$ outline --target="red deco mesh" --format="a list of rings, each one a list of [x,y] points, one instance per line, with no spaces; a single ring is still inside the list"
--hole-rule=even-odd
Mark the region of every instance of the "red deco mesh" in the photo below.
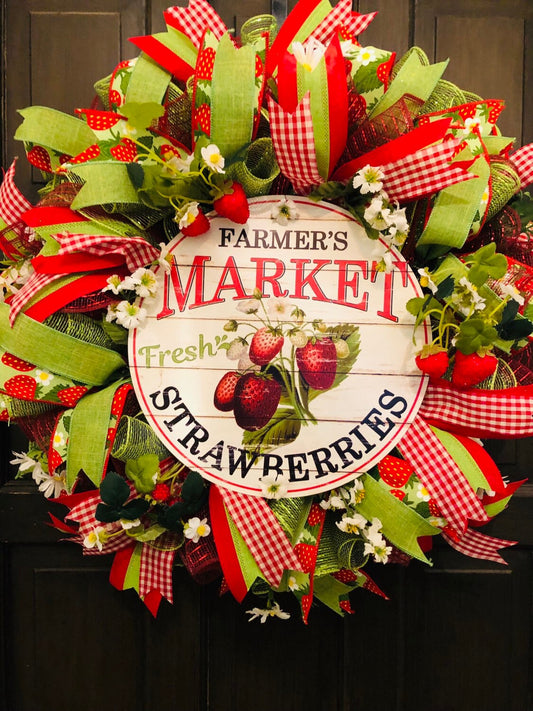
[[[213,536],[211,533],[209,536],[200,538],[196,544],[191,540],[186,540],[184,544],[179,550],[180,557],[185,567],[196,582],[200,584],[206,584],[211,582],[220,577],[222,573]],[[196,515],[201,519],[208,518],[208,511],[206,506]]]

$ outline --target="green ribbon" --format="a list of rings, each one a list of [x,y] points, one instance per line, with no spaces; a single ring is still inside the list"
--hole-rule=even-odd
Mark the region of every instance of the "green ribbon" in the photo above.
[[[139,592],[140,568],[143,544],[137,542],[131,556],[124,579],[122,589],[124,590],[129,589],[133,589]]]
[[[327,69],[324,55],[312,72],[308,70],[299,63],[297,67],[298,102],[306,93],[310,91],[310,109],[313,120],[313,130],[318,171],[323,179],[327,180],[329,176],[330,154],[329,125],[329,102],[333,100],[329,98]]]
[[[96,136],[84,121],[59,111],[41,106],[33,106],[18,111],[25,118],[15,133],[14,139],[34,143],[48,147],[65,154],[75,156],[97,141]]]
[[[69,431],[69,438],[67,454],[66,483],[70,492],[81,469],[95,486],[99,487],[103,476],[108,449],[108,433],[110,422],[112,404],[117,389],[127,381],[121,380],[97,392],[89,394],[79,400],[72,413]]]
[[[292,498],[284,498],[277,500],[273,500],[269,502],[270,507],[287,536],[294,546],[305,526],[313,500],[312,497]]]
[[[123,358],[114,351],[82,341],[55,330],[22,314],[18,315],[12,328],[9,322],[9,306],[3,302],[0,306],[0,347],[24,360],[28,361],[43,369],[88,385],[97,386],[104,384],[115,372],[125,366]]]
[[[240,183],[248,198],[268,194],[274,180],[279,174],[280,170],[275,155],[271,138],[265,137],[253,142],[247,149],[244,160],[230,164],[226,171],[228,177]]]
[[[387,90],[370,113],[369,118],[374,118],[390,108],[406,94],[412,95],[424,102],[428,99],[438,82],[447,67],[448,61],[441,62],[431,65],[425,65],[420,55],[416,51],[411,51],[404,61],[400,69]]]
[[[143,52],[136,60],[126,92],[125,99],[125,103],[145,103],[152,102],[162,103],[169,84],[171,79],[171,75]]]
[[[291,43],[295,41],[302,42],[306,40],[325,18],[332,9],[330,2],[327,0],[322,0],[299,26],[298,30],[292,39]]]
[[[152,36],[163,45],[177,55],[183,61],[194,68],[196,64],[198,53],[197,49],[189,38],[184,34],[171,26],[167,26],[167,31],[155,34]]]
[[[344,615],[339,603],[341,598],[346,599],[353,588],[341,582],[330,575],[327,575],[314,578],[314,596],[335,612],[341,615]]]
[[[374,518],[378,518],[381,522],[383,535],[398,548],[412,557],[432,565],[425,555],[419,545],[418,538],[422,536],[430,536],[437,535],[441,532],[413,510],[400,502],[396,497],[389,493],[387,488],[367,474],[362,477],[365,493],[363,500],[356,507],[358,512],[370,521]]]
[[[224,507],[235,549],[245,583],[248,590],[258,578],[264,580],[264,576],[230,515],[225,507]]]
[[[490,175],[490,167],[485,155],[479,155],[468,169],[469,173],[478,176],[452,185],[440,191],[436,199],[424,231],[418,241],[418,245],[442,245],[449,249],[462,247],[468,236],[475,217],[480,207],[481,199],[487,187]],[[457,156],[456,160],[468,160],[472,155],[469,149],[465,149]]]
[[[250,143],[254,124],[254,113],[257,107],[257,97],[255,85],[255,53],[251,45],[236,49],[229,35],[225,34],[220,40],[215,57],[211,87],[211,141],[218,146],[222,155],[226,157],[233,156]]]
[[[450,455],[464,475],[474,492],[479,489],[490,490],[490,487],[486,478],[476,461],[468,451],[453,434],[439,429],[435,427],[430,426],[436,436]]]
[[[84,180],[84,184],[74,199],[71,206],[74,211],[91,206],[98,205],[128,203],[140,204],[138,194],[129,176],[126,163],[111,161],[98,161],[85,163],[73,166],[70,170]]]

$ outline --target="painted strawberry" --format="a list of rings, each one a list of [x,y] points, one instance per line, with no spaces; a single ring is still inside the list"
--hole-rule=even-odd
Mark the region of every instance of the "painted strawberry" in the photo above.
[[[346,584],[355,583],[357,580],[357,575],[352,571],[348,569],[344,568],[337,571],[332,574],[335,579]]]
[[[321,524],[325,516],[325,511],[318,503],[313,503],[309,512],[307,520],[307,524],[310,526],[315,526]]]
[[[216,53],[212,47],[205,47],[199,54],[196,66],[195,73],[197,80],[205,80],[209,81],[212,79],[215,60]]]
[[[9,421],[10,417],[9,412],[6,407],[5,409],[0,409],[0,422],[7,421]]]
[[[126,398],[130,391],[130,388],[127,384],[120,387],[116,392],[112,402],[111,411],[111,415],[118,416],[120,415],[125,404]]]
[[[201,131],[209,136],[211,131],[211,109],[208,104],[204,103],[195,109],[194,116],[194,125],[196,129]]]
[[[225,217],[238,224],[243,224],[248,220],[249,214],[249,207],[246,195],[241,185],[237,182],[233,182],[228,190],[232,192],[227,192],[221,197],[215,200],[213,204],[214,208],[220,216]]]
[[[437,504],[434,500],[435,499],[430,499],[428,502],[429,511],[431,515],[432,516],[438,518],[442,517],[442,513],[439,506]]]
[[[235,371],[229,371],[222,376],[215,390],[214,397],[214,406],[221,411],[229,411],[234,408],[235,389],[241,375]]]
[[[284,342],[284,338],[278,330],[270,327],[264,327],[257,330],[252,338],[249,350],[249,358],[254,364],[262,366],[268,364],[280,351]]]
[[[62,153],[59,157],[59,161],[60,165],[62,165],[67,162],[70,162],[72,157],[72,156],[68,154]]]
[[[337,354],[334,342],[328,337],[323,338],[310,339],[305,346],[296,349],[296,359],[298,367],[303,378],[309,386],[317,390],[326,390],[330,388],[335,380],[337,365]]]
[[[503,101],[498,100],[487,100],[486,103],[489,109],[488,120],[491,124],[495,124],[501,113],[504,107]]]
[[[349,600],[347,599],[343,599],[345,600],[339,600],[339,608],[348,614],[354,614],[354,610],[352,608]]]
[[[109,101],[111,105],[112,106],[119,107],[122,103],[122,97],[120,93],[115,89],[114,89],[110,91],[109,96]]]
[[[452,383],[460,388],[467,388],[472,387],[480,383],[495,372],[498,364],[497,358],[493,354],[479,355],[478,353],[464,354],[458,350],[455,355],[455,364],[452,373]]]
[[[4,389],[7,394],[13,397],[26,400],[32,400],[35,396],[37,385],[36,381],[33,377],[26,375],[17,375],[4,382]]]
[[[48,454],[48,465],[50,474],[53,474],[58,467],[63,464],[63,460],[60,454],[54,449],[50,447]]]
[[[258,78],[262,76],[264,71],[264,65],[262,61],[260,56],[256,53],[255,62],[255,78]]]
[[[88,388],[84,386],[72,386],[60,390],[57,392],[57,396],[60,402],[65,406],[70,408],[75,406],[80,399],[88,392]]]
[[[96,131],[104,131],[108,130],[117,124],[123,117],[115,112],[87,109],[76,109],[76,113],[85,115],[88,127]]]
[[[191,237],[200,235],[204,233],[208,230],[210,225],[209,220],[203,212],[200,209],[193,220],[186,225],[180,227],[182,234],[186,235]]]
[[[388,599],[387,595],[381,590],[370,576],[366,573],[362,571],[362,573],[366,579],[365,583],[363,584],[363,588],[386,599]]]
[[[418,368],[424,373],[434,378],[441,378],[446,372],[449,366],[449,357],[446,350],[433,346],[424,349],[416,356],[415,361]]]
[[[33,370],[35,367],[35,365],[19,358],[16,356],[8,352],[4,352],[1,358],[1,362],[15,370],[22,372],[27,372]]]
[[[123,162],[133,162],[137,155],[137,149],[135,144],[130,138],[122,138],[119,144],[111,148],[110,151],[111,155],[117,160]]]
[[[274,379],[259,373],[249,372],[240,378],[235,388],[235,398],[234,411],[237,424],[242,428],[249,431],[259,430],[268,423],[276,411],[281,395],[281,385]]]
[[[93,144],[69,161],[73,164],[83,163],[96,158],[100,155],[100,148],[98,144]]]
[[[302,567],[302,571],[306,573],[310,573],[314,570],[316,562],[317,552],[316,546],[305,543],[298,543],[294,546],[294,550]]]
[[[27,153],[27,160],[35,167],[46,172],[52,172],[50,156],[47,150],[43,146],[35,145]]]
[[[405,460],[391,455],[386,455],[382,460],[378,462],[378,471],[381,478],[388,485],[396,489],[405,486],[414,471],[413,467]]]
[[[303,622],[307,624],[308,617],[312,603],[313,597],[312,592],[302,596],[300,603],[301,605],[302,616]]]
[[[406,494],[406,492],[401,489],[392,488],[389,490],[391,494],[401,501],[405,498]]]

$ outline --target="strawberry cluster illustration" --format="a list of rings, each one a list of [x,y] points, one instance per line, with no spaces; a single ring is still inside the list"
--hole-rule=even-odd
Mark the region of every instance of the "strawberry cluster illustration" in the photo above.
[[[215,408],[222,412],[232,412],[238,426],[245,430],[243,445],[251,451],[263,452],[295,440],[302,425],[317,424],[309,406],[317,396],[339,385],[348,375],[358,356],[360,348],[359,329],[352,324],[327,324],[321,319],[309,320],[301,309],[285,299],[265,297],[259,290],[252,299],[239,303],[237,309],[244,317],[240,320],[232,319],[223,326],[226,332],[241,332],[228,344],[227,355],[230,360],[237,361],[237,367],[223,374],[215,388],[213,400]]]

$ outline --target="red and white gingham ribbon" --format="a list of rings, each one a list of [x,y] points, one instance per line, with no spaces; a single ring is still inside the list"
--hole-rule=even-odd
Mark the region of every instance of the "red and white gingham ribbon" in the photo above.
[[[533,436],[533,387],[525,386],[504,390],[484,390],[478,389],[460,390],[448,383],[439,381],[430,383],[419,411],[420,416],[439,427],[452,432],[475,437],[511,438]]]
[[[312,36],[324,44],[327,44],[341,25],[355,36],[361,34],[369,25],[378,12],[362,15],[352,11],[352,0],[340,0],[327,15],[312,33]]]
[[[476,177],[466,171],[462,165],[449,163],[455,152],[460,142],[456,139],[451,139],[439,144],[426,147],[395,162],[388,163],[381,166],[384,176],[384,187],[390,199],[394,201],[403,202],[416,199],[422,196],[434,193],[452,184]]]
[[[323,182],[318,170],[313,129],[313,121],[310,108],[310,95],[308,91],[304,96],[293,113],[286,112],[270,97],[268,98],[271,134],[276,155],[281,171],[291,182],[296,192],[304,193],[309,187]]]
[[[82,544],[84,539],[94,529],[102,526],[103,524],[95,518],[95,513],[96,507],[101,501],[99,492],[95,492],[79,503],[72,508],[65,518],[79,523],[78,537]],[[96,547],[90,548],[83,547],[83,555],[102,555],[116,552],[131,545],[131,538],[124,533],[120,535],[113,536],[104,543],[101,551]]]
[[[219,491],[226,507],[231,517],[267,581],[276,588],[280,583],[284,570],[303,570],[295,552],[274,514],[263,498],[245,495],[219,487]]]
[[[161,550],[149,544],[142,545],[139,576],[139,595],[142,599],[152,591],[157,591],[171,603],[173,602],[172,572],[175,554],[175,550]],[[171,537],[173,534],[163,534]],[[161,543],[160,538],[157,543]]]
[[[342,24],[356,37],[366,30],[367,28],[374,19],[378,13],[376,12],[378,11],[367,14],[359,14],[355,12],[351,13],[347,20]]]
[[[521,184],[521,189],[533,182],[533,144],[528,144],[520,148],[510,155],[510,159],[516,168],[520,178]]]
[[[178,25],[182,30],[191,40],[196,47],[200,48],[205,30],[208,29],[219,39],[227,32],[226,26],[220,17],[209,3],[205,0],[190,0],[188,7],[186,8],[176,6],[168,8],[164,15],[167,23],[173,26]]]
[[[491,537],[473,529],[467,528],[463,535],[456,540],[443,532],[443,536],[447,543],[456,550],[470,557],[486,560],[491,560],[498,563],[507,565],[507,562],[499,555],[498,551],[502,548],[511,546],[516,544],[516,541],[512,541]]]
[[[480,522],[487,522],[489,518],[479,500],[456,463],[426,422],[417,416],[407,433],[398,444],[398,448],[404,457],[414,468],[417,476],[441,510],[443,517],[461,534],[466,530],[468,519]]]
[[[19,221],[22,214],[32,208],[32,204],[25,198],[15,185],[14,180],[16,162],[16,158],[4,175],[4,178],[0,186],[0,217],[7,225],[11,225]]]
[[[121,254],[124,258],[127,266],[131,272],[156,260],[159,255],[159,250],[140,237],[100,236],[81,234],[62,233],[54,236],[60,244],[58,256],[80,252],[79,273],[84,271],[83,253],[98,256],[113,254]],[[9,318],[12,326],[17,316],[27,303],[46,286],[63,277],[69,273],[45,274],[34,273],[17,293],[13,297],[10,303],[10,311]]]

